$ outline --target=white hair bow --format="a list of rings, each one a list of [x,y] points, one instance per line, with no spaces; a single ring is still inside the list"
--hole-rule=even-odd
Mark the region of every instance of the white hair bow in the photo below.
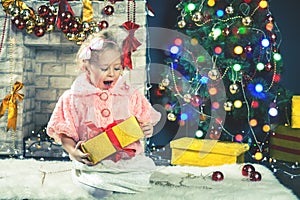
[[[89,45],[83,49],[82,50],[80,54],[79,53],[79,58],[82,59],[89,59],[91,58],[91,54],[92,50],[101,50],[103,46],[104,40],[105,39],[99,38],[95,38],[91,40],[90,45]]]

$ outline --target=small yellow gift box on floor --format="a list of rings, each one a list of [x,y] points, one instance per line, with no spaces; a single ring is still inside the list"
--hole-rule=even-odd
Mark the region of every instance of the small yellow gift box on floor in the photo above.
[[[226,164],[239,163],[244,163],[244,153],[249,150],[249,145],[247,144],[231,142],[223,142],[215,140],[201,139],[192,138],[184,137],[179,139],[171,141],[170,146],[172,150],[171,164],[176,165],[206,166],[214,166]]]
[[[300,96],[293,96],[292,99],[292,105],[291,112],[292,110],[291,116],[292,114],[291,119],[291,127],[294,128],[300,128]]]

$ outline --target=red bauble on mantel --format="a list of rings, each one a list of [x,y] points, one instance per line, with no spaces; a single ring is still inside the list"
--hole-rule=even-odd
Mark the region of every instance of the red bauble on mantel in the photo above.
[[[250,172],[249,179],[251,181],[255,181],[253,182],[260,181],[261,181],[262,177],[260,173],[256,171],[252,171],[254,172]]]
[[[104,14],[110,16],[108,15],[112,15],[114,12],[114,7],[110,5],[108,5],[104,7],[103,12]]]

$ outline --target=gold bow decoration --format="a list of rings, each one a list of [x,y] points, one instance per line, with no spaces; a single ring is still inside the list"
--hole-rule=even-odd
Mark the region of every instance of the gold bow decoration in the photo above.
[[[24,97],[24,94],[17,93],[23,88],[24,84],[22,83],[17,81],[13,86],[11,93],[6,96],[2,101],[1,105],[0,106],[0,118],[4,115],[7,109],[8,109],[8,116],[7,131],[11,128],[13,128],[14,131],[16,131],[17,115],[17,100],[22,101]]]
[[[10,12],[9,9],[10,6],[14,4],[14,5],[22,10],[25,9],[29,9],[32,15],[34,14],[34,11],[30,8],[23,2],[19,0],[1,0],[1,2],[5,12],[8,12],[6,13]]]

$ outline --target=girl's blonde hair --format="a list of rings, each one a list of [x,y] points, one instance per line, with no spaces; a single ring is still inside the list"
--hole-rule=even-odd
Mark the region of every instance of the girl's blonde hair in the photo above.
[[[100,54],[108,49],[118,50],[116,51],[120,52],[120,56],[121,54],[121,50],[116,40],[113,36],[113,35],[112,31],[108,30],[104,30],[97,33],[94,33],[88,36],[87,38],[81,45],[76,56],[77,65],[81,71],[86,71],[87,67],[91,64],[89,63],[97,63]],[[96,38],[100,38],[104,40],[103,45],[103,47],[99,50],[91,50],[91,55],[90,59],[81,59],[80,56],[81,52],[86,50],[86,48],[89,48],[91,44],[91,41],[95,39]]]

